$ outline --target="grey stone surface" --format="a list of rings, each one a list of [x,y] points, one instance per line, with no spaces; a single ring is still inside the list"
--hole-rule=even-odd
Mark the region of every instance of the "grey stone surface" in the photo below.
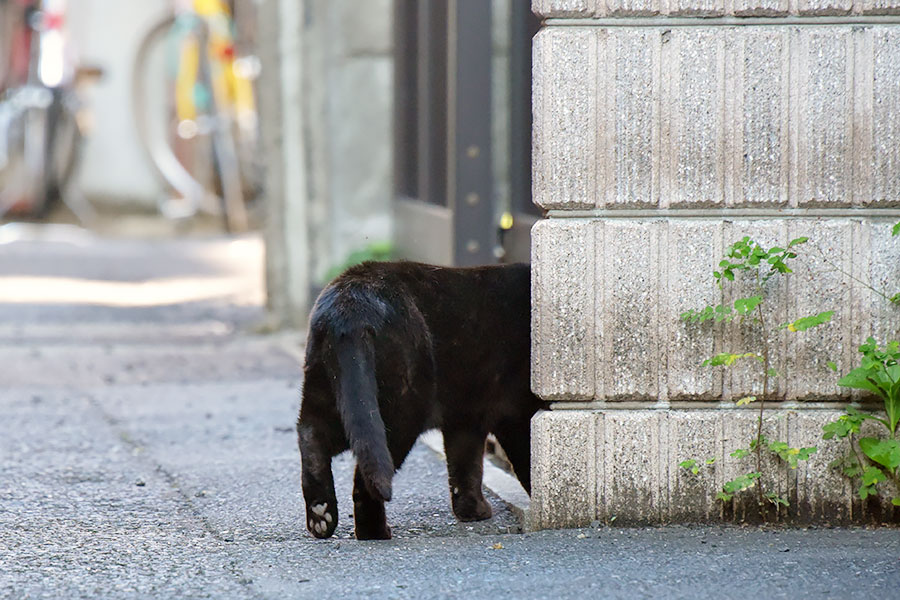
[[[726,107],[733,108],[734,129],[732,135],[726,137],[726,170],[730,172],[730,184],[726,186],[726,205],[731,206],[786,206],[788,202],[790,158],[789,126],[790,70],[789,52],[790,34],[786,28],[760,27],[736,31],[726,70],[726,78],[733,77],[733,105],[726,100]]]
[[[532,490],[529,526],[535,528],[552,528],[567,527],[569,523],[585,527],[595,520],[598,490],[607,480],[605,473],[596,470],[604,464],[605,441],[602,428],[598,429],[597,415],[583,411],[559,412],[542,411],[532,419]]]
[[[801,29],[797,31],[796,52],[798,81],[797,88],[798,101],[794,107],[797,131],[797,187],[795,201],[802,206],[846,206],[852,201],[852,180],[853,74],[852,65],[853,41],[852,30],[848,27],[823,29]]]
[[[539,221],[532,230],[533,251],[532,296],[532,389],[546,399],[589,399],[595,395],[595,367],[593,346],[600,335],[594,328],[600,324],[593,316],[596,289],[587,285],[571,285],[575,282],[589,282],[598,280],[595,275],[595,231],[589,222],[568,221],[562,222]]]
[[[732,400],[762,392],[761,365],[748,358],[727,369],[703,367],[699,363],[717,353],[763,353],[762,331],[769,331],[769,362],[780,374],[769,382],[770,397],[792,400],[839,400],[846,397],[826,363],[833,360],[842,373],[858,363],[856,348],[871,332],[881,339],[897,336],[900,316],[884,297],[867,288],[866,283],[890,296],[900,290],[900,238],[890,236],[890,222],[882,219],[825,219],[733,218],[724,223],[715,218],[677,219],[551,219],[537,223],[533,233],[533,353],[532,388],[545,399],[559,401],[598,399],[607,401]],[[749,319],[717,324],[685,324],[679,319],[681,312],[755,295],[755,284],[741,273],[720,292],[712,275],[729,245],[747,235],[765,247],[784,246],[793,238],[810,237],[791,264],[794,272],[787,277],[776,276],[767,283],[764,308],[765,328]],[[778,326],[833,309],[833,322],[802,332],[791,332]]]
[[[599,89],[605,90],[605,119],[600,117],[604,135],[599,156],[605,156],[598,168],[604,169],[605,195],[602,189],[598,201],[613,206],[637,208],[656,205],[659,201],[660,162],[656,160],[660,153],[661,133],[660,106],[657,100],[660,93],[660,72],[651,66],[659,63],[662,41],[657,31],[637,28],[620,30],[610,29],[601,60],[601,79],[612,84]]]
[[[723,254],[722,228],[713,221],[671,220],[664,238],[660,243],[665,249],[660,255],[660,268],[664,270],[665,281],[660,292],[658,319],[660,346],[667,348],[678,348],[678,352],[666,352],[664,378],[678,383],[677,387],[665,385],[660,388],[660,400],[715,399],[722,395],[722,374],[720,370],[698,368],[703,357],[713,357],[722,340],[710,324],[698,326],[683,322],[679,315],[689,310],[722,303],[722,293],[717,287],[710,285],[710,273],[707,266],[716,264]]]
[[[847,14],[851,11],[853,4],[853,0],[796,0],[797,8],[797,13],[804,15],[842,15]]]
[[[792,0],[733,0],[733,13],[729,13],[739,16],[778,16],[788,14],[792,5]],[[726,2],[726,10],[728,3]]]
[[[662,164],[664,181],[660,206],[718,206],[724,204],[724,158],[726,130],[729,126],[724,121],[725,81],[725,36],[713,29],[695,27],[671,30],[667,37],[664,30],[659,34],[668,39],[661,57],[662,67],[669,77],[661,102],[664,108],[662,114],[669,144],[658,158]]]
[[[597,104],[596,81],[598,38],[593,31],[585,30],[559,30],[551,28],[542,30],[534,38],[533,63],[533,109],[535,124],[533,131],[533,196],[535,203],[546,208],[582,208],[594,206],[597,189]]]
[[[662,7],[666,5],[666,0],[597,0],[598,7],[594,10],[596,15],[607,14],[611,16],[652,16],[657,15],[662,12]]]
[[[602,0],[532,0],[532,9],[534,13],[544,16],[564,17],[585,16],[595,15],[597,2],[602,4]]]
[[[535,45],[534,199],[547,209],[678,207],[799,207],[900,206],[900,179],[894,175],[900,162],[900,120],[891,108],[898,102],[896,54],[900,41],[896,25],[715,27],[699,25],[691,27],[545,27]]]
[[[727,480],[757,470],[755,453],[740,459],[730,456],[738,448],[748,449],[757,429],[757,409],[752,405],[745,409],[727,408],[711,409],[641,410],[635,409],[555,410],[542,413],[533,421],[533,486],[543,492],[533,494],[531,508],[532,527],[555,527],[580,526],[591,518],[607,523],[640,524],[760,521],[756,487],[737,494],[732,501],[723,502],[714,497]],[[781,511],[777,520],[809,524],[830,524],[892,521],[899,517],[889,504],[891,491],[887,485],[879,501],[862,502],[855,486],[828,466],[832,461],[850,451],[845,440],[822,440],[822,426],[842,413],[837,410],[793,410],[776,407],[767,409],[762,432],[769,440],[785,441],[793,447],[816,447],[818,451],[794,470],[770,453],[763,453],[762,480],[765,492],[775,492],[789,501],[790,507]],[[686,459],[697,459],[701,470],[696,475],[678,464]],[[591,479],[597,496],[585,497],[590,487],[585,485],[585,478]]]
[[[900,49],[900,27],[896,27],[858,33],[866,41],[871,38],[871,50],[874,54],[873,68],[872,101],[871,109],[873,113],[871,131],[865,130],[867,142],[871,137],[873,146],[871,165],[872,187],[871,192],[863,195],[863,202],[870,202],[873,206],[888,205],[896,206],[900,204],[900,154],[900,119],[892,108],[900,105],[900,61],[896,60]],[[870,49],[867,43],[863,48]]]
[[[896,0],[532,0],[532,9],[536,14],[549,18],[594,18],[660,16],[695,17],[737,16],[748,17],[767,17],[792,15],[815,16],[872,15],[889,15],[900,14],[900,8]]]
[[[624,220],[609,220],[602,223],[602,243],[598,245],[597,262],[602,264],[602,274],[594,283],[602,299],[595,304],[594,323],[599,323],[597,341],[594,347],[597,356],[594,360],[605,397],[623,400],[655,398],[659,395],[660,366],[663,362],[664,344],[660,336],[661,315],[660,298],[660,238],[664,228],[664,223]]]

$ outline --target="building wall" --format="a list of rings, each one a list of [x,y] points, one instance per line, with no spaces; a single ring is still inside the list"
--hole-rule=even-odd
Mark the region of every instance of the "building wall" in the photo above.
[[[898,337],[900,311],[866,287],[900,287],[900,238],[890,236],[891,225],[900,219],[900,113],[890,107],[900,106],[900,22],[897,3],[694,0],[624,3],[587,0],[535,0],[533,8],[548,18],[534,47],[534,199],[550,213],[533,231],[533,389],[555,405],[534,420],[534,515],[536,527],[572,525],[619,516],[626,522],[700,521],[720,517],[724,506],[713,497],[729,474],[732,445],[752,431],[753,409],[738,409],[732,401],[761,390],[747,368],[702,369],[699,362],[719,352],[736,351],[753,342],[753,333],[735,323],[724,328],[690,326],[678,319],[683,310],[734,300],[710,276],[729,245],[746,234],[770,246],[808,235],[802,267],[771,292],[777,324],[833,308],[834,322],[799,335],[781,331],[771,339],[774,366],[787,377],[777,378],[772,395],[774,424],[791,445],[820,445],[823,449],[798,472],[778,468],[770,489],[796,489],[796,516],[813,521],[860,519],[867,511],[844,480],[833,476],[820,429],[851,397],[824,366],[831,359],[844,374],[858,363],[856,348],[869,335]],[[676,463],[694,454],[718,458],[701,484]],[[736,506],[729,514],[739,519],[748,506]],[[817,260],[821,250],[836,267]]]
[[[144,35],[163,15],[171,3],[166,0],[151,0],[139,2],[123,2],[115,0],[68,0],[69,33],[82,63],[103,67],[104,75],[87,96],[93,116],[93,126],[85,144],[82,161],[78,175],[78,183],[87,199],[126,208],[155,209],[158,198],[165,190],[156,178],[139,144],[131,103],[131,80],[136,52]]]

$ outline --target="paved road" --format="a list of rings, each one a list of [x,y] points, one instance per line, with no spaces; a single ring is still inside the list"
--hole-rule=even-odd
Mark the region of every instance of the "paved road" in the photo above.
[[[427,447],[418,445],[397,478],[388,516],[397,537],[389,542],[358,542],[352,539],[349,511],[351,461],[345,456],[334,460],[342,522],[334,539],[318,542],[305,533],[299,487],[299,464],[292,427],[298,405],[300,334],[261,336],[250,333],[261,318],[258,239],[166,242],[100,240],[69,229],[0,229],[0,598],[453,598],[458,597],[569,598],[720,597],[753,594],[761,598],[893,598],[900,587],[900,531],[889,529],[758,530],[732,527],[604,528],[519,534],[515,515],[494,495],[495,519],[474,525],[456,523],[448,507],[444,463]]]

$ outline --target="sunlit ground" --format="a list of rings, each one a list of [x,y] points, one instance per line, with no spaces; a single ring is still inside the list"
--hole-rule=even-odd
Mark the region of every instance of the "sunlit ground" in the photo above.
[[[61,304],[79,304],[116,307],[147,307],[215,300],[241,305],[261,305],[264,301],[263,276],[263,242],[257,234],[234,238],[219,237],[202,240],[113,240],[99,237],[83,229],[67,225],[38,225],[11,223],[0,227],[0,303],[56,305]]]

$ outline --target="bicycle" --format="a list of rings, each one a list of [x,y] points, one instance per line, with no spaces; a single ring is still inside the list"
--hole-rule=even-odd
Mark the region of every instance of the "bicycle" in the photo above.
[[[69,188],[76,167],[84,131],[84,109],[77,91],[84,83],[100,76],[100,69],[76,67],[70,59],[65,34],[66,0],[0,0],[0,48],[0,166],[0,217],[8,214],[36,218],[43,217],[56,201],[63,200],[83,223],[94,217],[92,208],[77,191]]]
[[[160,211],[169,218],[188,218],[201,211],[223,216],[226,232],[247,230],[247,206],[258,194],[260,186],[259,168],[256,162],[258,125],[253,85],[259,70],[258,60],[252,55],[238,57],[235,45],[233,11],[223,0],[182,0],[173,7],[173,11],[148,31],[140,45],[135,62],[132,84],[133,109],[141,143],[156,173],[179,197],[161,199]]]

